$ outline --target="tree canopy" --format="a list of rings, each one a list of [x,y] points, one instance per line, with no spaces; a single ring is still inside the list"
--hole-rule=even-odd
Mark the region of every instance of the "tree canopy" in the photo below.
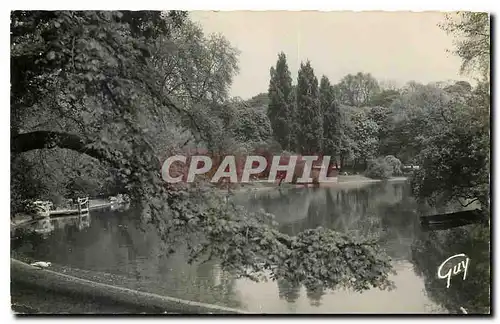
[[[452,200],[457,200],[465,206],[477,200],[485,213],[489,215],[490,197],[489,187],[490,171],[490,137],[489,50],[490,35],[489,30],[489,17],[487,13],[461,12],[454,16],[450,15],[443,28],[453,35],[456,41],[456,53],[462,60],[462,72],[476,71],[482,75],[482,79],[472,91],[470,87],[462,82],[445,88],[448,95],[448,101],[440,110],[441,117],[434,128],[434,133],[423,139],[424,148],[419,155],[418,159],[424,167],[416,173],[412,184],[418,197],[429,198],[434,202],[444,202]]]
[[[275,139],[280,143],[283,149],[288,150],[295,147],[293,132],[295,131],[294,124],[295,110],[295,106],[292,100],[293,96],[292,80],[286,59],[286,55],[282,52],[278,54],[278,59],[275,67],[271,67],[270,72],[271,76],[268,93],[269,99],[268,110],[267,110]]]
[[[482,78],[489,81],[490,67],[490,18],[488,13],[484,12],[458,12],[454,13],[449,13],[445,22],[441,24],[441,27],[450,34],[454,36],[455,44],[455,48],[453,52],[462,59],[461,72],[466,73],[478,72]]]
[[[297,118],[297,149],[300,153],[313,154],[317,154],[322,151],[323,145],[323,118],[319,98],[318,80],[315,75],[312,67],[310,61],[301,64],[298,74],[296,92]]]

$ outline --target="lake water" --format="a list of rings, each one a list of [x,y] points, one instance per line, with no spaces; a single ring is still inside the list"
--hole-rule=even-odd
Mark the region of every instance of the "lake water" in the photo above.
[[[255,282],[234,278],[222,272],[215,262],[191,265],[187,264],[182,251],[166,258],[159,238],[154,231],[145,232],[140,229],[134,211],[109,211],[93,212],[86,220],[73,217],[54,219],[44,226],[51,232],[46,236],[30,235],[13,243],[13,254],[31,259],[50,261],[56,264],[99,273],[113,274],[128,287],[170,296],[238,308],[252,312],[285,313],[456,313],[462,306],[470,312],[488,312],[490,279],[489,230],[476,224],[440,231],[424,232],[420,230],[418,216],[447,211],[443,208],[436,210],[416,203],[411,196],[408,185],[403,182],[389,182],[358,185],[346,185],[335,188],[300,188],[283,191],[274,190],[266,192],[241,194],[233,199],[251,209],[263,209],[274,214],[283,233],[294,234],[306,229],[321,226],[339,231],[356,230],[365,233],[377,233],[380,237],[380,244],[391,257],[397,274],[391,277],[397,287],[391,291],[370,290],[360,293],[342,290],[325,291],[321,294],[306,291],[304,287],[292,287],[285,282]],[[450,288],[446,288],[446,281],[436,276],[438,266],[447,258],[457,253],[466,253],[471,260],[466,280],[459,276],[453,277]]]

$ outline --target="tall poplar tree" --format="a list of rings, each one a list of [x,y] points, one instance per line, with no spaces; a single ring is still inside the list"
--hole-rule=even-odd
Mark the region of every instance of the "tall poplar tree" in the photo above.
[[[297,105],[297,139],[298,151],[303,154],[317,154],[322,153],[323,131],[323,118],[320,105],[319,94],[318,81],[314,74],[314,72],[309,60],[305,64],[302,62],[298,74],[296,99]]]
[[[292,112],[292,118],[290,126],[291,127],[290,146],[290,150],[296,152],[298,152],[298,127],[297,122],[298,124],[297,109],[297,87],[296,85],[292,85],[292,91],[290,97]]]
[[[269,97],[268,116],[270,120],[274,138],[280,143],[283,149],[290,150],[293,146],[293,131],[292,127],[294,119],[294,106],[292,102],[292,81],[291,74],[286,61],[286,56],[282,51],[278,55],[278,60],[275,67],[271,67],[270,72],[271,77],[268,91]]]
[[[340,151],[340,117],[341,119],[338,103],[335,97],[334,88],[327,77],[323,75],[320,82],[319,92],[320,104],[320,108],[323,114],[323,153],[332,156],[332,162],[335,160]]]

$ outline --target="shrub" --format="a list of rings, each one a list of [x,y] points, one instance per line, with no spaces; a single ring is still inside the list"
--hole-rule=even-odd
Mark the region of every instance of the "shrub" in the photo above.
[[[385,158],[383,158],[379,157],[368,162],[368,166],[365,172],[365,176],[375,179],[387,179],[391,177],[393,168],[389,163],[388,164]]]
[[[402,164],[401,161],[392,155],[389,155],[384,158],[384,159],[387,164],[392,167],[392,176],[400,176],[403,174],[401,168],[402,168]]]

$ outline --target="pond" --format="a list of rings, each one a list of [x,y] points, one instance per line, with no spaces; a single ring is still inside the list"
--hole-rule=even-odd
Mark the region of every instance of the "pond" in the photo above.
[[[167,258],[162,250],[160,239],[154,231],[144,232],[138,227],[137,216],[133,210],[92,212],[84,221],[69,217],[51,220],[49,235],[29,235],[13,243],[13,255],[36,260],[50,261],[57,264],[98,274],[111,274],[120,279],[115,284],[164,295],[237,308],[252,312],[279,313],[457,313],[462,306],[470,313],[490,311],[490,270],[489,229],[479,225],[469,225],[446,230],[425,232],[420,230],[418,216],[447,211],[446,208],[433,209],[427,206],[417,204],[411,195],[408,184],[403,181],[357,185],[342,185],[332,188],[300,188],[283,191],[274,190],[265,192],[240,194],[233,199],[251,209],[262,209],[274,214],[282,232],[294,234],[306,229],[321,226],[340,231],[352,230],[378,234],[381,245],[391,257],[397,274],[391,277],[397,287],[392,292],[373,289],[360,293],[345,290],[327,291],[308,291],[303,287],[294,287],[287,283],[270,281],[257,283],[244,279],[236,279],[221,271],[215,262],[211,263],[188,265],[181,250]],[[471,260],[466,280],[459,276],[453,276],[450,287],[446,289],[446,280],[436,278],[437,268],[447,257],[464,252]]]

